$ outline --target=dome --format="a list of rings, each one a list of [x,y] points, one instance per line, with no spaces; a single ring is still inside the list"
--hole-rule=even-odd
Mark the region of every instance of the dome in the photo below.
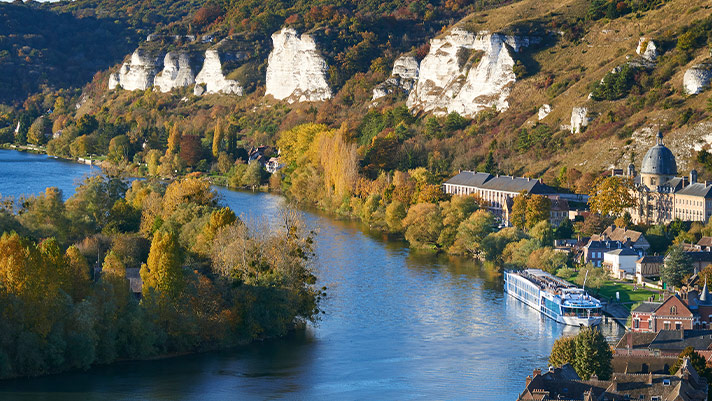
[[[673,176],[677,174],[677,168],[675,158],[673,154],[662,142],[662,135],[658,133],[658,143],[647,152],[643,159],[641,169],[641,173],[645,174],[664,175],[668,175]]]

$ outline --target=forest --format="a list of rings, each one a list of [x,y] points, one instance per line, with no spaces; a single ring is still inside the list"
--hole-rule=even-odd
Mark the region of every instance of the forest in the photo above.
[[[67,200],[57,188],[47,188],[44,194],[18,199],[3,198],[0,216],[0,378],[33,376],[87,368],[120,360],[143,359],[226,348],[256,340],[285,335],[300,325],[318,318],[318,301],[326,292],[316,287],[316,278],[312,272],[314,236],[294,209],[285,208],[281,213],[279,226],[270,232],[263,223],[253,227],[238,219],[230,208],[220,207],[217,195],[203,179],[187,178],[169,183],[147,180],[127,181],[105,175],[98,175],[86,179]]]

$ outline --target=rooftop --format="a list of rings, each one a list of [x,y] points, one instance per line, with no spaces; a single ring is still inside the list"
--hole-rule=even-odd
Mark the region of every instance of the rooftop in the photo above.
[[[516,193],[525,192],[533,194],[552,194],[556,192],[554,189],[544,184],[538,180],[524,177],[502,176],[495,176],[487,173],[467,171],[463,171],[445,182],[448,184],[459,185]]]

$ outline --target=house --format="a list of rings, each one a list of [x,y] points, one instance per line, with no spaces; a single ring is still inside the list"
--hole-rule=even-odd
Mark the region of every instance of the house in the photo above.
[[[642,303],[631,311],[632,320],[631,325],[631,330],[637,332],[658,332],[662,330],[684,330],[712,328],[712,294],[709,293],[706,281],[701,292],[694,289],[685,291],[666,297],[663,302],[646,301]]]
[[[596,267],[601,267],[603,263],[605,253],[612,250],[624,248],[625,244],[618,241],[604,240],[596,240],[591,238],[588,242],[582,249],[582,253],[583,263],[590,263]]]
[[[646,255],[637,260],[635,270],[636,281],[640,284],[644,283],[644,279],[657,278],[660,276],[660,272],[662,267],[664,263],[664,257],[661,255]]]
[[[568,200],[564,199],[559,196],[548,196],[551,201],[550,216],[549,221],[552,227],[558,227],[564,220],[568,220],[569,210],[570,209],[569,205]]]
[[[615,225],[608,226],[601,235],[591,237],[595,239],[606,239],[621,242],[645,254],[650,248],[650,244],[640,231],[630,230],[624,227],[620,228]]]
[[[698,250],[704,251],[708,251],[708,252],[712,251],[712,237],[708,236],[704,236],[699,240],[697,244]]]
[[[698,375],[688,358],[685,358],[681,366],[674,375],[666,374],[659,374],[613,373],[610,380],[600,380],[594,375],[588,380],[582,380],[570,365],[566,364],[560,368],[551,368],[546,372],[542,374],[541,370],[534,370],[532,375],[526,378],[524,391],[518,396],[517,401],[547,401],[551,400],[588,401],[617,400],[698,401],[707,400],[708,384],[706,379]]]
[[[706,251],[691,251],[685,252],[692,262],[694,270],[694,273],[698,273],[711,264],[712,264],[712,252]]]
[[[631,278],[635,275],[636,267],[636,261],[640,258],[638,253],[632,248],[622,248],[613,250],[604,253],[604,257],[602,265],[612,276],[618,279],[624,279]]]
[[[614,359],[623,356],[641,358],[676,358],[686,347],[691,347],[708,361],[712,360],[712,330],[664,330],[654,333],[628,331],[624,335],[614,347]]]
[[[275,173],[284,167],[286,166],[280,162],[279,158],[273,157],[271,157],[265,165],[265,170],[271,174]]]
[[[140,298],[142,293],[142,280],[140,276],[140,268],[126,268],[126,277],[129,281],[130,290],[136,297]]]

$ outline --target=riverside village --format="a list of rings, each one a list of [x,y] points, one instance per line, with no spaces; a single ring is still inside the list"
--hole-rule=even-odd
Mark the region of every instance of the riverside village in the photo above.
[[[548,222],[560,232],[573,222],[585,223],[596,218],[586,204],[597,205],[597,201],[589,198],[607,196],[618,197],[619,217],[589,237],[559,238],[554,240],[554,251],[574,261],[579,270],[563,267],[557,270],[542,266],[504,272],[505,292],[539,312],[543,318],[550,318],[564,325],[577,326],[588,330],[604,321],[615,320],[626,328],[621,338],[609,338],[596,345],[591,331],[582,331],[577,336],[556,340],[547,367],[532,367],[532,373],[522,380],[522,391],[517,400],[649,400],[707,400],[712,360],[712,221],[712,182],[700,182],[694,169],[684,176],[679,175],[675,157],[658,132],[655,145],[648,150],[639,167],[631,164],[621,169],[611,169],[606,179],[588,194],[557,193],[539,180],[463,170],[442,185],[447,194],[478,196],[500,222],[500,227],[512,226],[516,217],[518,199],[538,197],[548,200]],[[666,244],[654,227],[681,227],[673,240]],[[602,184],[605,180],[628,183],[619,187]],[[648,235],[636,227],[647,228]]]

